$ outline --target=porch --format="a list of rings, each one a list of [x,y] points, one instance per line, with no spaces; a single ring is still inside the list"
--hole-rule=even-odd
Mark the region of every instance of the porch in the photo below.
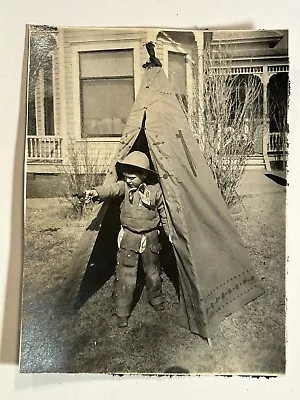
[[[285,169],[288,158],[288,143],[286,134],[278,133],[279,132],[274,132],[269,134],[269,140],[267,144],[267,150],[268,160],[270,164],[271,169]]]
[[[41,136],[27,136],[27,171],[33,173],[57,173],[59,170],[58,166],[62,164],[64,160],[63,149],[63,138],[58,136]],[[281,133],[269,133],[266,143],[266,151],[270,161],[282,161],[284,157],[287,157],[285,149],[286,149],[286,144]],[[262,151],[261,155],[254,155],[250,157],[248,165],[265,167],[262,154],[265,154],[265,151]]]
[[[26,147],[27,145],[26,153],[27,169],[27,173],[45,173],[47,174],[58,173],[58,165],[61,165],[63,161],[62,142],[62,137],[54,136],[43,136],[32,135],[27,136]]]
[[[63,160],[62,155],[62,138],[57,136],[27,136],[27,162],[50,162],[48,163],[60,162]]]

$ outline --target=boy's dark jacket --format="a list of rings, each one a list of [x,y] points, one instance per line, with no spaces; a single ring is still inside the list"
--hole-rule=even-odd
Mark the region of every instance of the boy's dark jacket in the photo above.
[[[251,265],[249,257],[238,232],[207,165],[176,97],[172,92],[167,78],[162,68],[153,68],[145,71],[144,78],[116,154],[108,171],[105,184],[111,184],[117,181],[115,166],[118,160],[123,160],[134,147],[137,139],[140,144],[142,137],[149,148],[149,154],[160,179],[172,240],[176,264],[173,268],[178,270],[180,286],[179,317],[180,324],[188,328],[192,332],[205,337],[212,337],[223,319],[230,314],[241,309],[245,305],[263,293],[261,282]],[[69,295],[74,298],[96,242],[101,244],[101,240],[106,237],[105,228],[101,226],[107,211],[113,205],[110,199],[99,206],[96,217],[84,232],[69,270],[68,280],[72,288]]]

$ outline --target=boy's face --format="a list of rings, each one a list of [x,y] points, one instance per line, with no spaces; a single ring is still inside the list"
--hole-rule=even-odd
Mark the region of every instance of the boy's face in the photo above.
[[[140,186],[145,180],[147,175],[146,173],[132,172],[124,172],[123,174],[126,184],[131,188],[136,188]]]

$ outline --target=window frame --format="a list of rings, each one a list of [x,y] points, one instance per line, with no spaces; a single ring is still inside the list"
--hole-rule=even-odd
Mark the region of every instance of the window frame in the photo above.
[[[187,76],[187,59],[186,54],[180,52],[176,52],[168,50],[168,75],[169,73],[170,56],[171,54],[175,55],[179,55],[184,57],[185,75],[185,83],[184,81],[185,89],[185,94],[179,93],[174,93],[176,96],[179,102],[180,102],[178,97],[181,97],[181,102],[182,102],[185,109],[185,114],[188,114],[189,107],[188,100],[188,95]],[[185,100],[183,100],[183,97],[185,97]]]
[[[79,43],[77,42],[71,43],[72,49],[72,57],[74,90],[73,97],[74,139],[79,142],[83,141],[98,142],[114,141],[119,142],[121,135],[106,135],[83,138],[82,135],[82,121],[81,98],[81,87],[80,64],[80,53],[95,51],[116,50],[131,50],[133,53],[133,85],[134,101],[135,101],[140,84],[140,39],[136,40],[106,40],[94,42]]]

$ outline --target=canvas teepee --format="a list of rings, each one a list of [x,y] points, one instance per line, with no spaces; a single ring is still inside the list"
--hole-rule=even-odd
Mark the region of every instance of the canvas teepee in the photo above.
[[[145,136],[152,163],[159,175],[172,234],[173,247],[180,284],[180,300],[179,315],[180,323],[195,333],[207,338],[211,338],[221,322],[225,317],[239,309],[263,293],[260,283],[251,267],[249,258],[224,202],[176,97],[171,91],[170,85],[163,69],[156,67],[145,71],[143,81],[128,121],[116,155],[112,162],[105,183],[115,182],[117,178],[115,167],[116,161],[124,159],[135,147],[141,131]],[[109,223],[105,223],[105,217],[111,208],[118,207],[111,200],[101,205],[97,216],[83,234],[70,271],[71,295],[75,298],[87,264],[98,246],[98,258],[105,263],[113,262],[108,253],[115,252],[115,237],[118,227],[110,218]],[[109,227],[111,231],[111,243],[101,247],[101,237],[108,237],[103,232]],[[106,256],[100,252],[106,251]]]

